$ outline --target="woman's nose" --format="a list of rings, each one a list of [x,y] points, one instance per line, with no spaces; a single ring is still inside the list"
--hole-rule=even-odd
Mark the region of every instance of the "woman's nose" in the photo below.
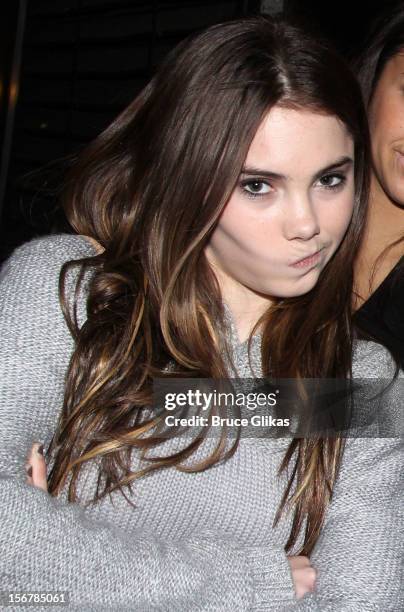
[[[310,198],[306,196],[304,197],[300,196],[293,199],[289,200],[285,214],[284,229],[285,237],[289,240],[298,239],[309,240],[320,233],[320,229],[317,215]]]

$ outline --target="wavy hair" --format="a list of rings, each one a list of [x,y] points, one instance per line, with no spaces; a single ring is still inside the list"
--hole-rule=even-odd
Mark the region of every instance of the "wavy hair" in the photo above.
[[[119,117],[82,151],[71,171],[63,199],[66,215],[76,232],[95,239],[104,250],[96,256],[66,263],[60,274],[61,305],[76,343],[67,374],[64,404],[50,450],[55,459],[49,478],[49,492],[56,496],[69,479],[68,494],[70,501],[77,500],[77,479],[85,462],[97,459],[100,474],[93,503],[117,488],[126,498],[124,488],[148,472],[169,467],[190,472],[207,469],[237,451],[238,439],[225,451],[222,438],[212,454],[191,466],[181,465],[203,442],[203,434],[173,456],[147,458],[147,452],[162,441],[152,434],[158,425],[157,417],[145,418],[146,407],[151,405],[153,377],[227,378],[228,372],[223,351],[227,348],[225,316],[220,288],[203,252],[221,213],[235,187],[252,140],[264,116],[275,105],[334,115],[346,126],[355,143],[355,205],[352,220],[340,247],[321,275],[315,288],[302,297],[276,300],[256,324],[251,336],[262,322],[262,375],[294,378],[351,377],[352,342],[351,317],[352,267],[364,222],[368,181],[368,130],[358,84],[343,60],[295,26],[263,16],[217,24],[181,43],[168,55],[148,85]],[[307,523],[302,554],[309,554],[318,538],[341,460],[344,441],[340,438],[292,439],[280,471],[293,462],[293,470],[275,521],[288,506],[295,508],[293,525],[285,551],[295,544],[305,519]],[[80,329],[66,293],[66,273],[76,265],[80,269],[75,298],[86,270],[91,269],[91,281],[88,286],[87,319]],[[131,454],[135,448],[146,462],[143,470],[131,471]]]
[[[404,51],[404,6],[398,5],[395,9],[389,8],[373,23],[362,49],[352,63],[362,89],[365,104],[368,108],[377,84],[387,62],[398,53]]]

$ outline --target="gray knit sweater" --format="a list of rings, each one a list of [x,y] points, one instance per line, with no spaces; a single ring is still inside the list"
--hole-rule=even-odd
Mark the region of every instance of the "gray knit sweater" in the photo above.
[[[220,465],[199,473],[185,473],[171,468],[148,475],[134,484],[131,499],[136,505],[135,510],[118,492],[89,508],[66,502],[65,491],[57,499],[25,483],[26,454],[34,441],[49,443],[62,405],[64,376],[74,344],[59,308],[57,289],[60,267],[66,260],[94,254],[93,247],[81,236],[61,235],[37,239],[18,248],[2,268],[0,279],[0,534],[1,549],[0,590],[32,592],[68,591],[71,610],[124,610],[173,612],[262,610],[308,612],[399,612],[404,610],[403,581],[404,538],[403,529],[403,439],[349,439],[332,502],[328,507],[324,528],[310,560],[318,572],[316,591],[297,601],[287,558],[283,549],[291,528],[291,514],[284,516],[276,528],[271,527],[287,480],[275,475],[290,439],[242,439],[235,455]],[[393,370],[388,353],[377,344],[358,342],[355,350],[354,375],[364,377],[387,377]],[[245,342],[240,345],[232,322],[231,340],[240,377],[250,375]],[[97,465],[89,465],[78,483],[82,501],[93,497]],[[253,364],[259,368],[259,337],[253,346]],[[79,320],[85,320],[85,296],[81,298]],[[390,400],[397,410],[397,387],[393,385]],[[140,465],[134,454],[133,470]]]

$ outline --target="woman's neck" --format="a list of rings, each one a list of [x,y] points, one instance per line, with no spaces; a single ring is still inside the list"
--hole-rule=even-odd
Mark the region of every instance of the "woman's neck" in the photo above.
[[[355,280],[356,292],[360,295],[354,307],[358,308],[376,289],[386,277],[403,254],[403,242],[395,246],[384,255],[379,262],[377,260],[384,250],[397,240],[404,236],[404,210],[390,199],[381,186],[376,177],[372,174],[368,216],[365,232],[355,268]]]
[[[226,305],[230,311],[235,328],[237,333],[238,341],[240,344],[244,342],[248,339],[256,322],[263,313],[268,308],[269,304],[266,304],[265,308],[261,306],[261,308],[252,310],[245,310],[239,302],[230,300],[227,298],[225,301]]]
[[[243,343],[250,335],[254,326],[263,313],[268,309],[271,304],[271,299],[266,295],[258,293],[238,282],[217,265],[213,258],[208,258],[210,264],[219,284],[223,301],[230,311],[233,324],[238,337],[238,343]]]
[[[271,303],[269,298],[255,293],[239,284],[235,285],[231,283],[221,283],[221,288],[223,299],[227,306],[231,310],[232,317],[237,333],[239,343],[242,343],[249,338],[254,326],[263,313],[268,309]]]

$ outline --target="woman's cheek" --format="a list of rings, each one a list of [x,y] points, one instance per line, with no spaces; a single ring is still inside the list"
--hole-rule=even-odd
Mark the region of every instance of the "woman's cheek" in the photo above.
[[[347,194],[343,194],[340,200],[336,201],[334,223],[336,238],[340,241],[344,238],[345,233],[348,228],[351,221],[354,209],[354,194],[352,190],[352,193]]]

